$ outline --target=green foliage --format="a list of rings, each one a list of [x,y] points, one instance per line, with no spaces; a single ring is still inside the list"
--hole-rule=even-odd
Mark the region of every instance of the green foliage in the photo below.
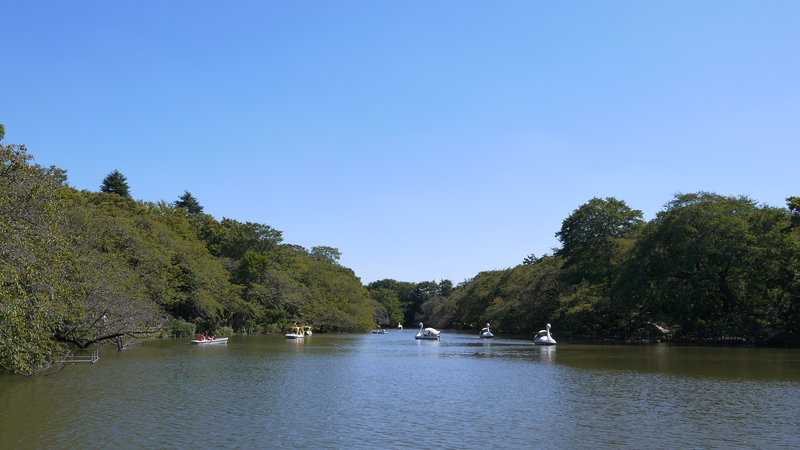
[[[234,332],[232,328],[227,326],[222,326],[217,328],[216,333],[218,336],[223,337],[232,335]]]
[[[521,265],[511,269],[499,271],[482,272],[468,282],[455,289],[449,297],[438,297],[424,304],[422,318],[425,322],[441,328],[478,329],[488,322],[492,323],[492,328],[498,331],[511,332],[535,331],[541,328],[542,324],[551,320],[558,305],[558,293],[563,290],[562,271],[563,259],[556,257],[543,257],[537,265]]]
[[[701,331],[712,329],[728,332],[768,333],[775,325],[796,283],[793,273],[797,268],[798,244],[796,237],[784,231],[789,218],[784,210],[759,205],[745,197],[726,197],[702,192],[697,194],[678,195],[646,228],[618,285],[621,296],[634,299],[649,318],[680,325],[687,331]]]
[[[240,284],[247,285],[259,282],[263,274],[269,269],[270,265],[269,258],[261,254],[249,251],[247,251],[239,263],[239,265],[235,272],[236,281]]]
[[[4,139],[5,133],[5,128],[3,124],[0,124],[0,141]]]
[[[383,325],[388,325],[403,322],[403,309],[397,292],[391,289],[385,288],[380,288],[369,292],[371,297],[377,301],[386,311],[386,317],[382,320],[376,320],[376,323]]]
[[[366,331],[374,325],[374,311],[368,300],[368,293],[353,272],[349,269],[331,265],[314,259],[305,255],[297,255],[294,264],[288,268],[303,295],[303,300],[299,305],[297,322],[306,322],[314,324],[314,328],[323,331]]]
[[[319,261],[330,264],[335,265],[339,265],[338,261],[341,255],[340,251],[336,248],[324,246],[318,246],[316,247],[312,247],[310,254],[311,257]]]
[[[68,322],[81,314],[81,307],[72,300],[75,288],[69,281],[75,276],[74,257],[63,234],[65,219],[59,204],[64,172],[54,168],[47,169],[30,163],[31,157],[23,145],[0,146],[0,366],[14,372],[29,375],[41,372],[54,365],[66,351],[66,346],[54,339],[54,334]]]
[[[795,197],[788,198],[789,209],[782,209],[759,205],[745,197],[726,197],[701,191],[695,194],[679,194],[651,221],[645,224],[639,219],[642,214],[613,199],[594,199],[574,212],[564,223],[558,235],[565,246],[554,255],[536,259],[531,256],[521,265],[504,271],[484,272],[455,289],[449,297],[430,296],[421,307],[424,322],[443,328],[479,329],[482,323],[490,322],[497,331],[533,332],[550,322],[563,334],[598,336],[654,329],[652,323],[662,323],[672,330],[745,336],[763,341],[800,343],[800,235],[800,230],[791,225],[800,207]]]
[[[437,293],[439,296],[446,297],[452,294],[454,288],[453,284],[451,280],[441,280],[439,284]]]
[[[786,199],[788,208],[791,212],[791,228],[796,228],[800,227],[800,197],[790,197]]]
[[[106,178],[102,194],[67,188],[65,170],[34,165],[24,146],[0,146],[0,366],[16,373],[35,374],[59,365],[71,346],[84,347],[121,338],[140,338],[167,332],[176,336],[194,335],[197,331],[215,331],[221,335],[237,332],[277,332],[292,323],[312,325],[316,331],[365,331],[378,324],[425,322],[440,328],[478,329],[488,321],[500,332],[534,332],[549,322],[564,333],[590,335],[642,329],[656,322],[678,330],[746,335],[781,342],[800,342],[800,199],[789,196],[785,210],[760,205],[745,197],[725,197],[704,192],[678,195],[650,222],[643,223],[640,212],[613,198],[593,199],[570,214],[557,234],[564,247],[551,256],[525,258],[522,265],[502,271],[483,272],[456,287],[448,280],[408,283],[385,278],[363,287],[353,271],[339,264],[339,249],[321,246],[310,249],[282,243],[282,232],[265,225],[210,217],[187,190],[178,202],[138,202],[129,197],[124,177],[116,170]]]
[[[126,177],[117,170],[116,169],[105,177],[100,187],[101,192],[119,195],[120,196],[130,198],[129,188]]]
[[[795,197],[790,197],[786,199],[788,208],[793,214],[796,214],[800,213],[800,197],[794,196]]]
[[[603,317],[608,301],[604,287],[584,281],[576,285],[569,285],[561,292],[557,299],[558,305],[553,314],[553,320],[549,321],[558,324],[560,328],[567,330],[579,330],[586,335],[598,331],[606,331],[611,327],[616,328],[615,324]]]
[[[219,248],[219,256],[227,257],[237,260],[241,259],[249,251],[265,255],[269,255],[282,241],[282,232],[274,229],[266,225],[248,222],[242,223],[232,219],[225,218],[221,221],[221,225],[225,232],[220,237]]]
[[[523,261],[522,265],[532,265],[539,261],[535,254],[531,254],[527,256],[526,256]]]
[[[190,337],[195,335],[196,331],[196,327],[194,323],[182,321],[183,320],[173,320],[169,325],[169,335],[172,337]]]
[[[248,250],[240,260],[231,260],[231,270],[235,280],[243,286],[241,297],[243,301],[237,311],[231,311],[234,327],[249,332],[256,330],[275,330],[295,322],[313,325],[318,331],[363,331],[371,328],[378,304],[372,303],[365,288],[360,283],[352,270],[315,258],[299,246],[277,244],[263,248],[269,256]]]
[[[332,247],[315,247],[311,253],[296,245],[281,245],[282,233],[266,225],[225,219],[221,223],[205,213],[188,191],[176,203],[135,201],[129,197],[124,177],[116,170],[105,178],[101,193],[80,192],[65,185],[65,171],[53,167],[46,169],[30,163],[32,158],[22,146],[3,146],[0,159],[0,365],[16,373],[34,374],[58,365],[70,344],[82,348],[123,337],[138,338],[163,334],[186,335],[200,330],[230,333],[235,329],[247,332],[273,331],[293,322],[308,324],[320,331],[365,331],[372,327],[378,310],[385,313],[385,307],[370,297],[353,272],[338,263],[340,252]],[[393,318],[399,314],[395,301]]]
[[[409,282],[400,282],[393,279],[383,279],[371,283],[366,286],[369,292],[373,293],[382,289],[387,289],[395,292],[398,300],[400,304],[400,308],[403,316],[398,322],[409,323],[414,323],[416,316],[420,313],[422,304],[415,300],[415,293],[417,284]],[[389,320],[388,316],[392,312],[386,311],[387,317],[385,320]],[[382,321],[376,320],[377,323],[386,324]],[[383,309],[387,309],[385,305]]]
[[[571,269],[571,274],[575,281],[586,279],[597,282],[609,277],[612,271],[616,256],[623,245],[623,239],[632,235],[634,231],[642,225],[642,212],[628,207],[625,202],[612,198],[601,199],[593,198],[572,213],[562,224],[562,228],[556,235],[563,245],[556,255],[566,258],[566,267]]]
[[[77,245],[85,255],[82,259],[89,265],[85,271],[97,284],[106,279],[117,280],[111,285],[117,293],[110,296],[133,299],[144,305],[153,305],[170,313],[176,317],[220,317],[224,308],[235,301],[235,295],[228,281],[229,274],[224,270],[219,259],[213,257],[199,240],[184,237],[174,232],[174,228],[185,229],[187,225],[176,225],[175,217],[155,216],[141,203],[122,197],[83,192],[75,196],[71,209]]]
[[[405,314],[404,319],[405,323],[414,323],[418,321],[417,313],[422,312],[422,308],[425,303],[438,297],[439,285],[434,281],[427,281],[423,282],[417,283],[411,293],[405,306]]]
[[[201,206],[196,198],[192,196],[190,192],[186,190],[183,195],[179,197],[179,200],[174,203],[176,207],[183,208],[192,216],[197,216],[203,213],[203,207]]]

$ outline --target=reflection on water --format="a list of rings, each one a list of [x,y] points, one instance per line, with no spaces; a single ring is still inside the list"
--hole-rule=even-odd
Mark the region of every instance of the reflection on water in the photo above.
[[[563,343],[553,347],[532,346],[531,341],[498,337],[490,341],[478,339],[475,334],[443,333],[441,341],[414,340],[415,330],[391,331],[387,335],[319,334],[298,341],[276,336],[233,336],[226,346],[193,346],[177,340],[159,340],[121,352],[104,348],[99,364],[69,367],[55,376],[28,378],[0,374],[0,448],[265,448],[289,446],[297,448],[335,448],[414,447],[468,448],[517,446],[527,448],[799,448],[800,430],[796,419],[800,408],[800,352],[792,350],[690,347],[663,345],[583,345]]]
[[[536,347],[539,351],[540,355],[540,360],[545,363],[550,364],[555,363],[556,350],[557,346],[538,346]]]

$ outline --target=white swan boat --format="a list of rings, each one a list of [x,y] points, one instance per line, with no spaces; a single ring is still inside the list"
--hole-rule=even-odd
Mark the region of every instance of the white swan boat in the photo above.
[[[226,338],[203,339],[201,340],[192,340],[191,343],[194,344],[200,345],[201,344],[226,344],[228,340],[227,336]]]
[[[403,330],[403,327],[401,323],[398,323],[397,328],[397,330]]]
[[[534,344],[539,345],[556,345],[556,340],[551,336],[550,331],[551,326],[548,323],[546,326],[546,330],[542,330],[537,333],[534,339]]]
[[[490,331],[490,325],[491,324],[487,323],[485,328],[482,329],[479,335],[479,338],[493,338],[494,336]]]
[[[440,331],[433,328],[423,328],[423,323],[419,323],[420,329],[416,335],[415,334],[415,339],[422,340],[440,340]]]
[[[290,332],[284,336],[288,339],[302,339],[304,338],[306,334],[304,328],[299,326],[292,326],[294,327],[290,327]]]
[[[309,336],[313,334],[310,326],[303,326],[303,329],[305,336]]]

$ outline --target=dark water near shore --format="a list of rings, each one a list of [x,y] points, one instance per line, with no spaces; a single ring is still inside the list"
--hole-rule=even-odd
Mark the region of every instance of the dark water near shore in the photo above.
[[[55,375],[29,378],[0,374],[0,449],[98,448],[141,449],[298,448],[554,448],[707,448],[744,449],[800,448],[800,350],[670,346],[666,345],[587,345],[562,342],[556,347],[534,347],[529,339],[496,338],[485,342],[470,334],[444,332],[441,341],[415,341],[413,329],[383,335],[361,334],[315,335],[303,341],[286,340],[283,336],[233,336],[227,345],[193,346],[186,340],[156,340],[119,352],[108,346],[101,351],[99,363],[70,366]]]

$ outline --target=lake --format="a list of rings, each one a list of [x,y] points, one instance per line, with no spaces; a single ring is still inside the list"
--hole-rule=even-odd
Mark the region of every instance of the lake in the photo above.
[[[316,334],[304,340],[287,340],[281,335],[232,336],[227,345],[190,346],[189,339],[158,339],[118,352],[114,346],[103,347],[97,364],[73,364],[55,375],[27,378],[0,373],[0,449],[99,448],[134,449],[383,448],[528,448],[579,449],[659,448],[746,449],[800,448],[800,351],[795,349],[765,349],[679,346],[666,344],[607,345],[561,342],[555,347],[532,346],[531,335],[479,340],[476,334],[443,331],[441,341],[415,341],[415,329],[385,334]]]

